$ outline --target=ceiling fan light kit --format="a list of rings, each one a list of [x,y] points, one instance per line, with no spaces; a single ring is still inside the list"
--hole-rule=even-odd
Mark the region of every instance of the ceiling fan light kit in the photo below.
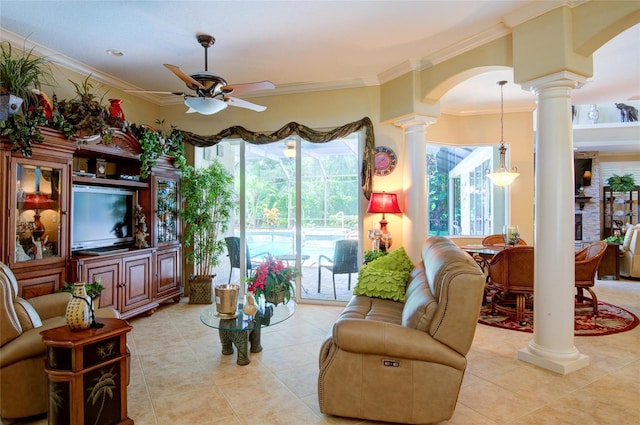
[[[189,107],[188,113],[195,112],[205,115],[215,114],[230,105],[260,112],[265,111],[266,107],[241,99],[229,96],[231,94],[239,94],[261,90],[274,89],[275,85],[269,81],[262,81],[242,84],[228,85],[225,79],[208,70],[208,48],[215,43],[215,37],[205,34],[197,34],[196,38],[198,42],[204,49],[205,67],[204,71],[187,74],[176,65],[164,64],[166,68],[183,81],[189,89],[195,91],[195,96],[186,93],[172,92],[145,91],[149,93],[157,93],[179,95],[185,98],[184,104]],[[129,92],[142,92],[139,90],[125,90]]]
[[[227,105],[225,102],[216,98],[194,97],[187,97],[184,102],[186,106],[192,109],[196,112],[205,115],[211,115],[216,113],[222,110],[226,109]]]

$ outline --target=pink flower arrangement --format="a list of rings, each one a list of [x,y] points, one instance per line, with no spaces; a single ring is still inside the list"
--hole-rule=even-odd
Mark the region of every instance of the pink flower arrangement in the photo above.
[[[273,298],[278,292],[284,292],[285,299],[285,303],[295,296],[295,287],[293,282],[298,274],[296,269],[287,265],[284,261],[276,260],[272,255],[267,255],[262,263],[257,268],[254,274],[247,279],[248,287],[248,291],[257,297],[263,293],[266,299]]]

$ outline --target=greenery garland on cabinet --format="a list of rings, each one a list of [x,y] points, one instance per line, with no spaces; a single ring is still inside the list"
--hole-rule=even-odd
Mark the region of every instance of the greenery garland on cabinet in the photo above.
[[[169,131],[162,130],[158,131],[150,127],[143,125],[130,124],[128,128],[133,136],[137,139],[141,146],[142,152],[140,156],[141,165],[140,176],[145,179],[150,174],[152,167],[156,165],[157,161],[161,156],[166,155],[172,158],[174,166],[184,172],[187,164],[184,154],[183,139],[183,133],[172,125]],[[156,120],[156,124],[163,126],[165,120]]]

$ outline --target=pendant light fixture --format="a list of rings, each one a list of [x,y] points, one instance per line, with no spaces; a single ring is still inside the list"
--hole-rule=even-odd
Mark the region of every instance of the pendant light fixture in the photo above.
[[[505,155],[507,150],[504,144],[503,136],[504,118],[504,104],[503,93],[504,85],[508,82],[503,80],[496,83],[501,86],[501,136],[499,152],[499,168],[493,173],[487,174],[492,183],[502,187],[509,186],[519,175],[515,166],[510,172],[506,165]]]

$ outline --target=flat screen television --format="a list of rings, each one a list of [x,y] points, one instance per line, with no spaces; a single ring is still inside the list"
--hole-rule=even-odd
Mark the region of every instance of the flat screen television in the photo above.
[[[133,234],[134,230],[133,213],[137,200],[137,193],[131,190],[116,188],[79,185],[72,185],[72,203],[71,220],[72,224],[71,237],[73,251],[103,248],[122,248],[132,244],[134,239]]]

